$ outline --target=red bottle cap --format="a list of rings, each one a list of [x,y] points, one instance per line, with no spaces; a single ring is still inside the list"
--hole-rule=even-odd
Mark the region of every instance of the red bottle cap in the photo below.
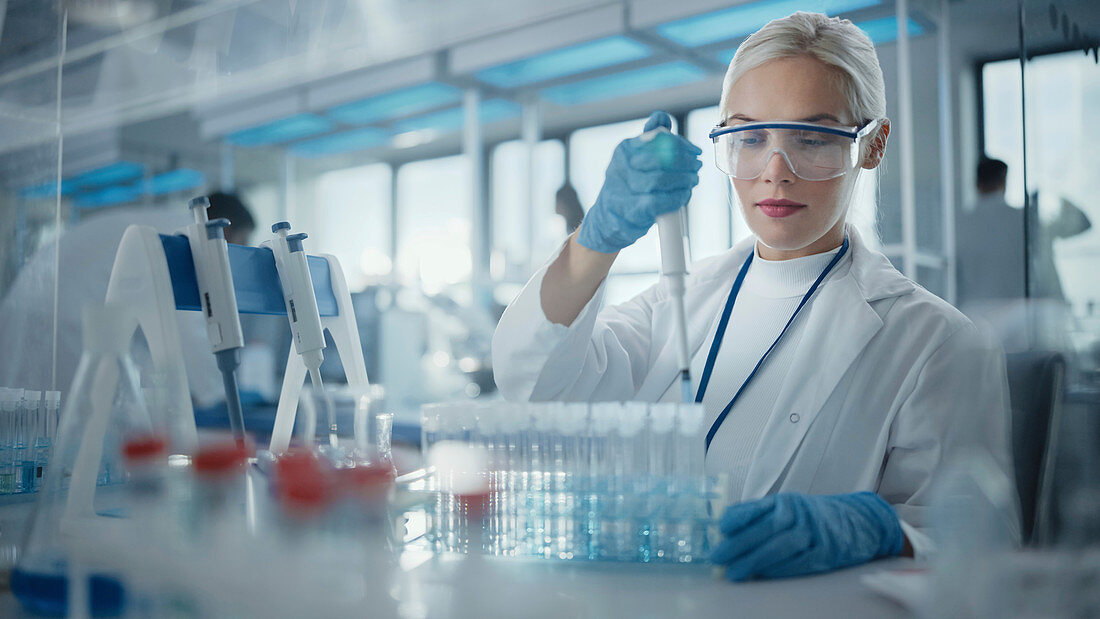
[[[167,441],[163,436],[151,434],[133,436],[124,443],[123,450],[124,459],[128,462],[135,463],[153,459],[167,454]]]
[[[241,444],[235,442],[220,442],[200,448],[192,458],[192,465],[196,473],[205,476],[214,476],[233,473],[241,469],[250,454],[250,450],[247,444]]]
[[[314,515],[324,510],[331,501],[332,495],[330,473],[327,468],[316,456],[308,452],[290,452],[280,457],[276,462],[276,494],[282,506],[293,515],[300,517]]]

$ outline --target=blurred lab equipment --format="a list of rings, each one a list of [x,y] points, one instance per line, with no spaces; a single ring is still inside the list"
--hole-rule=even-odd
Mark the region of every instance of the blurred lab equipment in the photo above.
[[[109,527],[97,513],[96,487],[105,470],[108,481],[120,481],[121,470],[115,469],[118,453],[104,452],[105,445],[118,445],[119,434],[135,428],[152,433],[152,421],[141,392],[138,373],[127,351],[135,326],[133,317],[121,306],[103,305],[86,307],[84,322],[84,352],[61,418],[54,463],[47,472],[20,558],[11,578],[12,589],[23,605],[32,611],[50,614],[65,614],[68,608],[69,589],[75,585],[70,579],[70,554],[67,542],[74,537],[94,535],[99,527]],[[118,613],[122,604],[121,586],[115,576],[94,573],[87,585],[86,598],[94,614]],[[77,589],[85,589],[85,583],[75,583]]]

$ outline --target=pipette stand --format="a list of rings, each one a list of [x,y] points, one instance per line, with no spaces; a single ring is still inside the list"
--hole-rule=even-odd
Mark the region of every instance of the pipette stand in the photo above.
[[[168,374],[173,382],[173,394],[180,398],[178,410],[186,413],[186,420],[180,420],[185,440],[194,441],[196,434],[185,370],[179,360],[182,356],[175,310],[200,310],[194,266],[186,239],[180,236],[165,236],[148,227],[132,226],[123,235],[108,288],[107,301],[123,303],[133,311],[149,345],[155,368]],[[349,290],[338,260],[332,255],[311,256],[308,260],[322,324],[334,343],[342,363],[348,384],[354,389],[366,392],[369,382]],[[287,315],[271,249],[229,245],[229,253],[239,313]],[[287,450],[292,434],[299,400],[307,370],[292,346],[288,357],[269,450],[277,454]],[[366,423],[355,423],[355,440],[361,444],[368,441]]]
[[[185,444],[178,446],[186,451],[198,441],[185,368],[182,362],[183,355],[176,313],[177,308],[170,269],[161,237],[154,228],[143,226],[130,226],[125,230],[117,251],[109,282],[105,301],[126,307],[137,319],[137,326],[146,339],[155,371],[160,373],[169,381],[168,392],[175,400],[173,410],[181,418],[172,420],[179,435],[176,439]]]

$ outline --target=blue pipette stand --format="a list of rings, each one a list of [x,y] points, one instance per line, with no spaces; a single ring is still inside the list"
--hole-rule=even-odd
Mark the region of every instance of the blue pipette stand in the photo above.
[[[130,226],[123,235],[108,288],[107,301],[123,302],[135,310],[139,326],[148,341],[155,367],[174,375],[183,397],[188,394],[185,371],[178,361],[181,357],[180,341],[174,311],[201,311],[195,268],[187,238],[179,235],[161,235],[150,227]],[[329,254],[307,258],[322,325],[334,342],[350,386],[364,392],[370,387],[349,291],[338,260]],[[286,308],[273,254],[270,249],[228,245],[228,252],[238,310],[242,314],[286,315]],[[292,433],[297,406],[307,370],[293,347],[289,353],[269,450],[276,454],[287,450]],[[183,422],[190,437],[195,437],[193,412],[189,399],[179,407],[189,413]],[[356,432],[367,431],[357,423]],[[358,442],[368,438],[356,436]]]

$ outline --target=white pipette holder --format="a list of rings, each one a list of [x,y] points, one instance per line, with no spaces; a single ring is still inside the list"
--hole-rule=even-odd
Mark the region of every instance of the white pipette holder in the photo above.
[[[181,412],[182,440],[195,442],[196,432],[185,370],[181,362],[182,348],[175,313],[179,310],[200,311],[194,267],[186,237],[160,235],[151,227],[130,226],[125,232],[118,248],[105,301],[126,305],[132,311],[150,349],[154,369],[165,374],[172,383],[171,393],[180,399],[174,409]],[[354,389],[365,391],[370,387],[349,291],[338,260],[332,255],[308,256],[322,326],[329,334],[340,357],[348,384]],[[241,313],[287,315],[272,250],[229,245],[229,254],[238,306]],[[269,449],[274,453],[285,451],[292,435],[297,406],[307,369],[293,347],[289,353]],[[368,437],[358,435],[368,430],[356,424],[356,441],[366,441]]]

